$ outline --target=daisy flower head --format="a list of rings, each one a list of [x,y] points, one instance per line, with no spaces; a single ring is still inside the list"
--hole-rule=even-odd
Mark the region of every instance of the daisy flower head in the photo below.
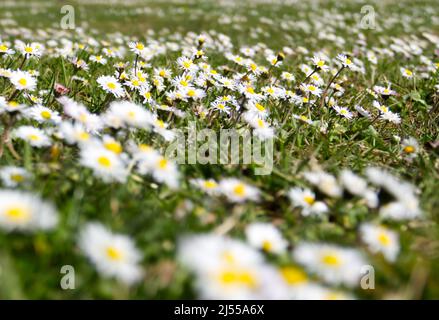
[[[349,120],[353,118],[353,114],[345,107],[335,106],[333,108],[336,112],[336,113],[345,118]]]
[[[101,55],[91,55],[90,58],[91,61],[99,64],[104,65],[107,63],[107,59],[105,58]]]
[[[177,59],[177,63],[180,69],[184,70],[183,71],[191,73],[197,70],[198,68],[197,66],[192,59],[188,58],[189,57],[182,56]]]
[[[111,76],[100,76],[97,80],[97,82],[101,87],[103,90],[114,95],[117,99],[118,98],[125,96],[125,94],[124,90],[121,85],[115,77]]]
[[[356,67],[355,66],[352,60],[347,56],[343,54],[338,54],[337,56],[337,60],[341,63],[343,67],[351,69]]]
[[[26,110],[27,106],[23,104],[21,104],[15,101],[6,101],[6,99],[4,97],[0,96],[0,114],[4,113],[5,112],[12,113],[21,112]]]
[[[92,136],[85,128],[82,124],[77,122],[73,123],[69,121],[63,121],[59,126],[59,136],[63,139],[69,144],[86,144],[91,140]]]
[[[20,126],[15,130],[14,135],[15,137],[23,140],[30,144],[31,146],[39,148],[44,147],[50,146],[51,145],[51,141],[49,137],[47,136],[43,130],[36,128],[32,126]]]
[[[244,120],[253,128],[253,132],[259,139],[264,140],[270,139],[274,137],[275,133],[274,129],[263,119],[258,117],[258,116],[253,113],[247,112],[246,111],[243,115]]]
[[[113,277],[124,283],[131,285],[141,280],[143,273],[139,264],[142,258],[140,252],[136,247],[132,239],[125,235],[119,234],[115,234],[99,223],[90,223],[85,225],[79,236],[79,246],[81,250],[93,264],[98,272],[105,277]]]
[[[362,240],[367,246],[369,250],[373,253],[382,253],[386,260],[393,262],[396,260],[398,254],[400,249],[398,233],[394,232],[383,226],[376,225],[369,223],[365,223],[360,226],[360,235]]]
[[[64,112],[65,114],[81,124],[88,130],[92,132],[97,132],[102,129],[103,125],[101,118],[98,116],[89,112],[87,108],[82,104],[75,101],[65,96],[63,96],[57,99],[59,103],[63,106]]]
[[[412,79],[414,75],[413,71],[409,70],[411,69],[401,67],[400,70],[402,76],[407,79]]]
[[[293,118],[294,118],[301,121],[306,123],[310,125],[312,125],[314,123],[311,119],[304,115],[299,115],[293,114]]]
[[[130,50],[136,54],[137,55],[143,55],[146,50],[146,49],[145,45],[141,42],[135,41],[131,42],[130,42],[128,46],[129,46]]]
[[[323,171],[311,171],[303,173],[306,180],[316,187],[322,192],[327,195],[331,197],[340,197],[342,194],[342,189],[339,185],[336,178],[332,175]]]
[[[16,52],[14,50],[10,48],[7,44],[0,41],[0,56],[3,55],[12,55]]]
[[[152,122],[153,127],[154,131],[155,132],[162,136],[166,141],[170,141],[174,140],[175,136],[176,136],[173,130],[167,129],[167,128],[169,125],[162,120],[156,117],[155,118]]]
[[[11,72],[10,80],[12,84],[13,84],[16,90],[23,90],[32,91],[36,89],[37,84],[37,80],[33,77],[27,72],[18,70],[19,71],[15,71]]]
[[[31,176],[29,172],[25,169],[20,167],[12,166],[6,166],[0,168],[0,178],[4,186],[11,188],[14,188],[25,183],[30,180]]]
[[[110,103],[108,110],[104,113],[103,118],[106,123],[112,127],[124,126],[145,129],[149,129],[153,121],[153,117],[152,113],[147,110],[143,107],[134,103],[127,101],[115,101]]]
[[[412,159],[416,158],[417,154],[419,153],[420,149],[418,141],[414,138],[413,137],[409,137],[407,138],[402,140],[401,145],[402,152],[408,159]]]
[[[213,179],[193,179],[189,181],[191,182],[190,183],[201,190],[210,195],[217,195],[219,192],[219,184]]]
[[[39,58],[43,54],[44,48],[42,44],[34,42],[29,44],[20,41],[16,44],[16,48],[21,54],[27,58],[31,57],[35,57]]]
[[[126,181],[128,175],[128,171],[125,164],[120,155],[102,146],[100,146],[95,143],[90,142],[81,146],[80,155],[80,163],[84,166],[90,168],[96,176],[100,178],[105,182],[110,182],[114,181],[122,183]]]
[[[288,244],[280,232],[276,227],[269,223],[262,223],[256,222],[251,224],[246,227],[245,232],[247,239],[250,245],[258,249],[262,249],[266,252],[280,254],[285,252]]]
[[[219,101],[215,101],[211,103],[210,107],[215,110],[218,110],[219,112],[227,114],[227,115],[230,114],[230,108],[225,102]]]
[[[290,200],[295,207],[300,207],[302,210],[302,215],[305,216],[312,216],[310,215],[320,216],[328,211],[328,207],[325,203],[321,201],[317,201],[314,191],[313,193],[310,189],[304,189],[297,187],[291,188],[288,193],[288,196]]]
[[[322,89],[317,86],[313,84],[303,84],[302,83],[301,88],[304,92],[309,93],[316,96],[320,96],[322,92]]]
[[[367,264],[361,253],[354,249],[340,247],[335,245],[311,243],[304,242],[298,245],[293,252],[293,256],[296,261],[307,268],[311,272],[318,276],[327,283],[333,285],[345,285],[349,287],[355,287],[360,284],[361,270],[363,266]]]
[[[33,119],[40,123],[50,123],[57,124],[61,122],[61,118],[58,112],[50,109],[46,107],[40,105],[36,105],[36,106],[30,108],[29,111],[29,116]]]
[[[221,193],[231,202],[242,203],[248,200],[253,201],[259,201],[260,190],[255,187],[249,185],[235,178],[226,178],[222,180],[221,179],[219,188]]]
[[[321,70],[325,72],[329,71],[330,68],[329,67],[326,63],[326,61],[320,56],[319,55],[315,55],[311,60],[314,66],[319,70]]]
[[[8,190],[0,190],[0,229],[7,231],[25,231],[48,230],[54,228],[58,222],[58,215],[55,208],[50,204],[44,201],[37,196],[33,194],[25,192]]]

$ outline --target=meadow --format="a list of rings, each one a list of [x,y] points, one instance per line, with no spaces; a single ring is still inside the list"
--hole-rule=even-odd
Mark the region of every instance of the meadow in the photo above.
[[[0,299],[439,299],[439,136],[439,8],[437,0],[325,1],[241,1],[187,0],[165,1],[81,1],[1,1],[0,7]],[[202,163],[188,160],[193,155],[188,143],[201,147],[204,141],[188,137],[180,144],[178,134],[186,135],[192,126],[216,134],[228,129],[238,136],[247,130],[255,141],[273,145],[269,171],[258,175],[261,164],[254,161]],[[176,160],[168,151],[173,147],[183,147],[184,160]],[[243,152],[245,141],[230,152]]]

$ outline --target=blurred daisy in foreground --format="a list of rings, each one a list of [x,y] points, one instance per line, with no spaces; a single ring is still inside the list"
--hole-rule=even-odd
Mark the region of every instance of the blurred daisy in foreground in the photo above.
[[[51,141],[49,137],[40,129],[36,128],[32,126],[21,126],[15,130],[14,135],[15,137],[23,140],[30,144],[31,146],[40,148],[42,147],[46,147],[51,145]]]
[[[357,250],[353,249],[345,248],[333,245],[325,244],[302,243],[295,248],[293,256],[296,261],[306,267],[311,272],[316,274],[329,284],[336,285],[345,285],[350,287],[354,287],[360,285],[361,269],[362,267],[367,264],[362,255]]]
[[[191,269],[196,275],[197,288],[201,297],[205,299],[282,299],[286,297],[286,293],[282,279],[277,271],[273,268],[265,264],[263,258],[259,252],[242,242],[225,237],[206,234],[185,237],[180,240],[178,253],[179,259],[183,264]]]
[[[328,207],[325,203],[321,201],[317,201],[314,192],[308,189],[304,189],[296,187],[291,189],[288,193],[288,195],[292,203],[296,207],[300,207],[302,210],[302,215],[304,216],[315,215],[319,216],[328,211]]]
[[[98,223],[88,223],[81,232],[79,238],[79,247],[90,260],[93,264],[99,273],[106,277],[114,277],[127,284],[131,284],[140,281],[143,273],[140,266],[138,265],[142,258],[140,253],[131,239],[124,235],[112,233],[102,225]]]
[[[5,187],[16,187],[26,182],[30,179],[31,175],[23,168],[14,166],[7,166],[5,167],[1,167],[0,170],[0,178]]]
[[[50,204],[45,202],[35,195],[26,192],[5,190],[0,190],[0,228],[10,232],[16,230],[23,231],[46,230],[54,228],[58,221],[58,216],[54,207]]]
[[[247,201],[247,200],[258,201],[260,192],[257,188],[249,185],[235,178],[226,178],[220,181],[220,190],[223,195],[225,195],[228,200],[232,202],[236,202],[241,203]]]
[[[260,223],[256,222],[248,225],[245,231],[247,239],[250,245],[258,249],[262,249],[266,252],[278,254],[285,252],[288,244],[280,232],[276,227],[269,223]]]
[[[373,253],[382,253],[383,255],[388,261],[393,262],[396,260],[400,248],[399,243],[399,238],[397,233],[390,230],[382,226],[374,225],[370,223],[364,223],[360,228],[360,235],[363,242],[367,245],[369,250]]]

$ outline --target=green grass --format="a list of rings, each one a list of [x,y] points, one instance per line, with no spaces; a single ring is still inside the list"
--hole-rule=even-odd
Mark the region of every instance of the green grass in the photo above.
[[[174,192],[146,177],[130,177],[126,184],[104,183],[78,163],[78,150],[59,141],[54,143],[61,149],[58,157],[52,157],[49,148],[31,149],[26,163],[24,143],[14,139],[14,147],[22,157],[19,161],[6,149],[0,164],[23,166],[33,173],[32,183],[20,188],[37,193],[55,204],[60,214],[60,224],[52,231],[28,235],[0,232],[0,298],[12,299],[33,298],[54,299],[121,298],[197,298],[191,274],[177,263],[175,255],[178,238],[187,233],[212,232],[229,217],[237,217],[229,236],[243,238],[245,226],[254,221],[274,222],[292,246],[303,240],[328,242],[361,248],[357,228],[362,221],[380,221],[375,211],[369,212],[364,205],[343,199],[333,202],[330,218],[317,219],[301,217],[300,210],[293,209],[286,195],[289,187],[306,184],[300,174],[314,161],[332,174],[346,167],[361,174],[370,165],[379,165],[417,186],[424,219],[399,223],[391,222],[385,224],[400,234],[401,251],[397,262],[391,265],[378,256],[367,255],[376,270],[376,291],[353,290],[358,298],[382,298],[393,296],[430,299],[439,297],[439,174],[438,149],[430,145],[438,140],[439,98],[435,85],[439,84],[438,73],[430,73],[427,79],[407,80],[400,75],[399,67],[421,67],[420,55],[412,55],[408,60],[398,53],[393,57],[383,57],[375,67],[361,55],[367,73],[343,72],[345,93],[338,101],[352,111],[357,103],[372,111],[373,98],[364,91],[388,81],[399,94],[386,102],[403,118],[399,126],[378,121],[372,124],[366,118],[343,119],[330,110],[309,109],[313,119],[333,122],[332,128],[325,134],[316,127],[307,126],[289,117],[281,128],[285,134],[275,139],[274,172],[267,176],[255,176],[252,172],[253,165],[179,165],[183,179],[180,189]],[[79,4],[72,1],[76,11],[76,23],[84,28],[84,34],[113,43],[116,32],[126,36],[122,45],[127,48],[127,40],[137,36],[145,42],[160,36],[173,42],[172,35],[213,30],[230,36],[235,47],[234,54],[241,47],[261,42],[276,52],[287,45],[297,52],[287,57],[281,67],[272,71],[272,75],[278,77],[282,71],[291,71],[296,77],[296,85],[305,78],[299,68],[316,50],[325,50],[332,59],[340,52],[351,52],[357,50],[358,31],[353,14],[359,15],[362,4],[341,1],[328,1],[312,9],[306,1],[294,5],[242,3],[236,7],[222,6],[214,1],[179,3],[157,1],[124,5]],[[101,277],[77,248],[77,234],[88,221],[100,221],[114,231],[130,235],[143,255],[142,264],[146,274],[141,283],[132,287]],[[438,63],[434,46],[421,36],[424,31],[439,35],[439,25],[431,19],[438,13],[435,1],[381,1],[374,3],[380,30],[362,30],[369,47],[389,48],[391,37],[405,38],[412,35],[425,42],[424,54]],[[29,60],[23,68],[39,70],[38,89],[50,89],[55,82],[70,86],[74,99],[83,102],[94,112],[103,112],[107,96],[94,81],[101,75],[114,74],[113,62],[104,66],[90,65],[90,72],[80,71],[75,74],[90,80],[88,85],[80,87],[70,81],[75,72],[72,65],[63,58],[44,56],[39,60]],[[1,8],[0,19],[8,13],[17,22],[17,26],[0,26],[0,40],[11,40],[16,38],[11,31],[23,26],[34,32],[40,29],[48,30],[50,36],[33,35],[36,42],[65,37],[82,43],[86,37],[77,30],[62,31],[58,27],[62,2],[34,1],[36,12],[26,10],[29,1],[18,1],[11,7]],[[189,185],[189,178],[220,178],[229,176],[243,179],[260,188],[264,195],[261,202],[232,205],[219,198],[209,198]],[[393,139],[394,135],[415,137],[423,149],[413,162],[409,162],[402,156],[400,144]],[[209,119],[200,119],[192,111],[192,103],[181,103],[178,107],[189,114],[185,119],[172,118],[171,128],[184,128],[194,119],[200,128],[207,126]],[[281,123],[285,112],[304,113],[291,103],[270,101],[268,105],[274,121]],[[60,290],[61,265],[74,265],[76,273],[76,290]],[[168,146],[156,135],[140,132],[134,135],[135,141],[147,143],[162,151]],[[212,66],[218,68],[223,65],[239,69],[219,52],[208,48],[206,53]],[[170,67],[176,75],[175,59],[179,56],[179,52],[153,58],[150,65]],[[329,27],[346,42],[344,46],[318,38],[318,32]],[[342,15],[347,26],[336,25],[335,21],[321,16],[330,10]],[[14,90],[6,79],[0,79],[0,96],[9,97]],[[289,255],[269,258],[273,265],[283,265],[293,261]],[[245,17],[246,21],[225,24],[218,21],[219,16]],[[45,105],[55,110],[62,111],[52,94],[45,95]],[[312,26],[309,32],[299,29],[295,21],[319,22],[320,26]],[[269,66],[262,53],[253,58],[258,64]],[[214,91],[202,101],[207,106],[220,92]],[[217,118],[211,124],[217,131],[226,124]],[[9,68],[17,69],[22,61],[14,56]],[[136,14],[136,9],[145,7],[152,9],[149,14]],[[310,54],[302,54],[296,49],[300,46],[307,48]],[[272,25],[261,22],[261,17],[272,19]],[[10,60],[0,59],[0,67],[4,67]],[[258,83],[258,89],[269,81],[262,79]],[[154,30],[156,34],[148,37],[146,29]],[[134,55],[127,53],[127,60],[134,61]],[[325,86],[331,77],[324,73]],[[24,31],[17,35],[29,40]],[[425,12],[427,7],[434,11],[431,15]],[[21,119],[19,123],[38,123]],[[137,95],[132,95],[135,101],[142,102]],[[266,34],[256,33],[259,26]],[[20,102],[29,103],[24,97],[20,96]],[[165,121],[168,114],[160,112]],[[86,60],[91,53],[83,52]],[[410,18],[406,23],[401,17]]]

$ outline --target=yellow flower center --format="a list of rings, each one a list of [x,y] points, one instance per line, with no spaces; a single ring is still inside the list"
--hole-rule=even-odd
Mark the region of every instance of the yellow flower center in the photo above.
[[[260,111],[265,111],[265,109],[261,104],[257,103],[256,102],[255,107]]]
[[[220,273],[220,282],[224,285],[239,285],[244,286],[250,288],[254,288],[257,286],[257,282],[254,276],[251,272],[243,270],[226,270]]]
[[[15,182],[19,183],[24,181],[24,179],[23,175],[19,174],[11,174],[10,179]]]
[[[167,165],[168,165],[168,161],[165,159],[161,159],[160,161],[159,159],[158,166],[161,169],[166,169]]]
[[[304,201],[310,205],[312,205],[316,202],[315,201],[314,197],[310,196],[304,196]]]
[[[116,88],[116,84],[112,82],[108,82],[110,83],[107,83],[107,87],[112,90],[115,90]]]
[[[263,241],[262,245],[262,249],[267,252],[270,252],[272,250],[273,246],[273,245],[270,241],[266,240],[264,241]]]
[[[110,151],[115,152],[113,153],[120,154],[122,151],[122,147],[120,143],[113,141],[115,142],[108,142],[104,144],[105,148]]]
[[[409,145],[409,146],[404,147],[403,151],[406,153],[410,154],[415,152],[415,148],[414,147]]]
[[[322,258],[322,262],[326,265],[330,266],[335,267],[339,265],[340,265],[340,260],[337,255],[333,254],[325,254]]]
[[[257,121],[258,127],[263,128],[265,127],[265,124],[263,120],[262,119],[258,119]]]
[[[20,206],[15,206],[6,209],[5,214],[8,219],[14,222],[25,222],[29,220],[31,215],[30,216],[30,212],[29,208],[27,208]]]
[[[389,236],[386,233],[382,232],[378,235],[378,240],[383,246],[387,246],[389,245],[391,241]]]
[[[18,80],[18,83],[23,86],[26,86],[27,84],[27,80],[24,78],[20,78],[22,79]]]
[[[51,119],[51,113],[49,111],[45,110],[41,112],[41,116],[45,119],[47,120]]]
[[[144,45],[141,43],[137,43],[136,45],[136,49],[141,50],[145,49],[144,48]]]
[[[29,140],[33,141],[37,141],[41,139],[40,138],[38,135],[32,134],[28,136]]]
[[[9,49],[8,48],[6,45],[2,44],[1,46],[0,44],[0,52],[5,52]]]
[[[106,248],[106,252],[107,256],[110,260],[117,261],[118,261],[122,260],[123,256],[121,251],[113,246],[110,246]]]
[[[33,48],[29,46],[26,46],[24,50],[26,53],[32,53],[33,52]]]
[[[98,158],[98,161],[99,165],[103,166],[104,167],[109,168],[111,165],[111,161],[108,157],[102,156]]]
[[[245,195],[245,186],[243,184],[239,184],[234,187],[233,192],[240,197],[246,196]]]
[[[280,270],[283,277],[286,282],[290,285],[296,285],[298,284],[307,282],[308,279],[306,273],[299,269],[294,267],[285,267]]]
[[[204,187],[208,189],[211,189],[216,187],[217,186],[216,182],[212,181],[208,180],[210,181],[205,181],[204,183]]]

